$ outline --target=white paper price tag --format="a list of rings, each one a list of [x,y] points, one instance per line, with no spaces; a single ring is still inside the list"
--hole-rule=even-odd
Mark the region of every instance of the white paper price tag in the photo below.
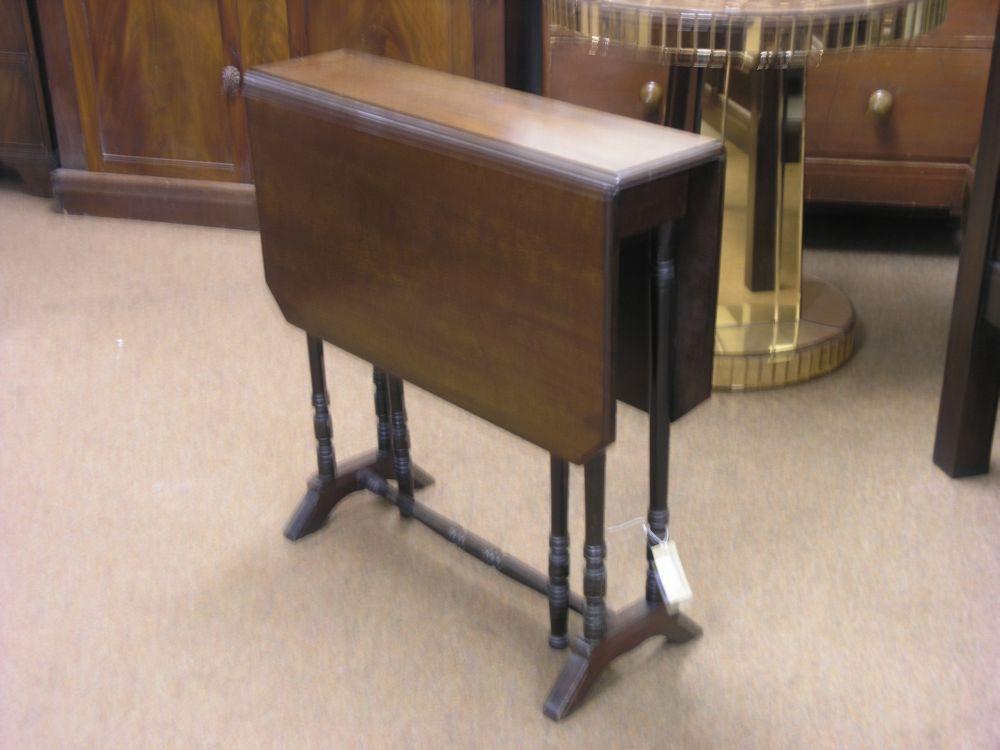
[[[691,599],[693,594],[687,579],[674,540],[668,540],[652,547],[654,563],[661,593],[669,611],[673,613],[679,612],[679,605]]]

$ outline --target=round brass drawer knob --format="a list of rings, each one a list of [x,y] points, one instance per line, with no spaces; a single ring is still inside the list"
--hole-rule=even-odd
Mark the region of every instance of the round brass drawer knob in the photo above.
[[[645,111],[644,118],[648,120],[658,120],[660,107],[663,100],[664,92],[663,86],[655,81],[647,81],[640,89],[640,99],[643,105]]]
[[[884,89],[878,89],[871,94],[868,101],[868,109],[870,113],[881,119],[888,117],[892,110],[893,106],[893,97],[892,93]]]
[[[227,97],[232,98],[238,93],[242,82],[242,75],[238,68],[232,65],[228,65],[223,68],[222,75],[222,85],[223,91]]]

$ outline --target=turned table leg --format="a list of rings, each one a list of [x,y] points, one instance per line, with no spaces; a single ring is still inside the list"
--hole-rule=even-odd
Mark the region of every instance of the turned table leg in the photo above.
[[[386,479],[397,478],[401,470],[404,476],[400,483],[405,497],[412,499],[414,490],[433,484],[433,477],[410,463],[405,411],[403,404],[402,382],[378,368],[374,369],[375,405],[377,420],[377,450],[338,465],[335,457],[327,387],[322,339],[307,334],[314,416],[314,431],[317,443],[317,473],[308,482],[306,492],[285,528],[284,533],[288,539],[295,541],[321,528],[336,505],[347,496],[364,488],[359,476],[362,471],[373,471]],[[393,430],[401,430],[398,451],[393,450]],[[397,392],[398,413],[391,412],[392,392]]]
[[[389,412],[390,411],[387,373],[376,366],[373,370],[373,382],[375,387],[374,400],[377,422],[377,460],[387,462],[391,461],[391,430]]]
[[[414,483],[411,467],[409,437],[404,397],[403,382],[399,377],[392,375],[387,376],[394,472],[399,492],[402,498],[399,507],[401,514],[408,517],[412,515],[412,500],[414,493]]]
[[[550,616],[550,627],[549,644],[552,648],[561,649],[568,645],[567,624],[569,593],[568,484],[569,478],[569,469],[568,462],[553,455],[550,459],[551,503],[551,520],[548,593]]]
[[[306,493],[285,529],[285,536],[294,540],[318,528],[340,498],[335,498],[333,490],[336,474],[336,465],[325,370],[323,340],[307,334],[307,343],[311,380],[314,432],[317,444],[317,474],[309,481]]]
[[[563,718],[578,706],[605,668],[616,658],[652,636],[665,636],[670,643],[685,643],[700,635],[700,626],[682,613],[670,614],[662,600],[650,549],[648,555],[645,599],[613,614],[609,624],[604,602],[606,584],[604,532],[604,459],[602,455],[585,464],[586,523],[584,596],[584,637],[572,640],[570,655],[543,706],[544,715],[557,720]],[[675,272],[673,256],[674,224],[660,226],[651,262],[650,277],[649,405],[650,485],[648,523],[650,530],[662,540],[666,535],[669,517],[668,496],[671,382],[670,377],[671,308]]]

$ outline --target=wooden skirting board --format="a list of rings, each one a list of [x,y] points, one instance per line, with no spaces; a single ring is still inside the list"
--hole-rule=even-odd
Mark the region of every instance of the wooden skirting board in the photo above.
[[[258,223],[254,184],[119,174],[61,168],[52,173],[53,194],[58,208],[68,213],[159,221],[256,230]]]

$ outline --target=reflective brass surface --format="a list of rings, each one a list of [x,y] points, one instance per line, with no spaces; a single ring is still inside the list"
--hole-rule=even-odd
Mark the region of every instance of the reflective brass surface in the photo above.
[[[547,0],[547,22],[591,38],[595,46],[614,44],[634,47],[639,54],[656,56],[667,62],[702,67],[720,67],[729,62],[748,69],[771,67],[800,67],[827,51],[843,49],[853,50],[909,41],[943,23],[948,0],[810,0],[794,3],[777,0]]]
[[[826,374],[845,362],[853,352],[854,312],[845,294],[817,280],[801,279],[802,199],[805,82],[803,70],[779,69],[748,71],[735,69],[709,72],[704,85],[702,133],[720,138],[726,143],[727,169],[714,382],[716,389],[736,390],[780,387]]]
[[[806,277],[803,282],[799,319],[776,323],[764,322],[738,326],[722,326],[718,328],[713,384],[716,390],[750,390],[780,387],[806,381],[829,373],[850,359],[855,346],[855,317],[853,307],[844,293],[830,284]]]

